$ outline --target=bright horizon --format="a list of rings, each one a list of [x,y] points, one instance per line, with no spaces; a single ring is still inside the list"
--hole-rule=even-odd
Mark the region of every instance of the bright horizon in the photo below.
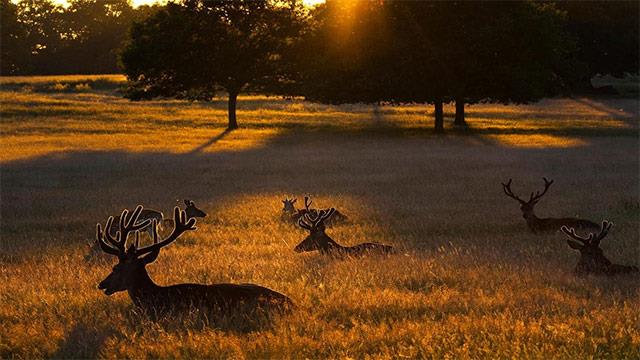
[[[168,2],[168,0],[131,0],[133,7],[138,7],[144,5],[150,5],[160,3],[158,4],[163,4]],[[302,0],[305,6],[312,7],[321,3],[325,3],[325,0]],[[53,0],[53,2],[59,4],[63,6],[67,6],[68,4],[67,0]],[[17,2],[16,0],[12,1]]]

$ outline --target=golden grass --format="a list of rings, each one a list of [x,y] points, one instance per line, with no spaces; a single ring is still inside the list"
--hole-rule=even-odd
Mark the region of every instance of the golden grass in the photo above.
[[[556,99],[526,106],[479,105],[468,108],[470,131],[439,137],[431,134],[426,106],[374,107],[359,105],[337,107],[253,96],[242,98],[239,105],[240,130],[225,134],[225,101],[208,104],[167,101],[132,103],[107,93],[43,93],[1,91],[2,236],[0,242],[0,357],[107,358],[179,357],[238,358],[433,358],[640,358],[640,279],[576,278],[570,273],[578,258],[559,234],[535,236],[527,232],[516,203],[503,196],[499,182],[514,177],[513,190],[524,194],[540,188],[543,175],[556,181],[538,207],[539,215],[610,219],[616,223],[602,248],[614,262],[639,263],[638,126],[637,100]],[[86,244],[93,236],[95,223],[138,203],[169,213],[177,199],[190,198],[210,214],[196,230],[165,250],[149,269],[152,278],[161,285],[185,282],[253,282],[290,295],[300,310],[247,333],[196,314],[154,323],[135,312],[126,293],[107,297],[95,287],[109,272],[112,260],[85,261]],[[291,251],[306,233],[279,220],[280,201],[285,195],[301,197],[310,193],[318,206],[335,206],[350,217],[350,223],[330,228],[327,233],[344,245],[372,241],[395,245],[400,253],[389,257],[336,260]]]

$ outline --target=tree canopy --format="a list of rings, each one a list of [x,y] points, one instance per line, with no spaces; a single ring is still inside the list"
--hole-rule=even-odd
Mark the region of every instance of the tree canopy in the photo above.
[[[314,58],[305,69],[300,92],[311,99],[332,103],[385,101],[397,103],[426,102],[436,105],[436,130],[442,130],[442,103],[454,101],[464,104],[482,102],[519,103],[531,101],[556,93],[561,89],[563,69],[570,66],[572,43],[561,27],[561,15],[552,5],[527,2],[428,2],[386,1],[366,4],[367,8],[348,13],[339,10],[343,3],[329,1],[316,13],[318,30],[314,33],[305,52]],[[338,33],[346,20],[352,25],[346,35]],[[344,41],[346,46],[330,45]]]
[[[296,2],[274,2],[266,0],[227,1],[221,0],[187,0],[181,3],[170,3],[164,8],[143,21],[134,24],[131,33],[131,39],[121,55],[125,73],[131,82],[128,96],[133,99],[140,99],[164,96],[202,100],[209,100],[221,89],[228,93],[229,129],[237,128],[236,113],[236,100],[239,93],[247,89],[267,89],[287,79],[286,60],[283,54],[294,44],[302,29],[302,15],[300,4]]]
[[[0,70],[2,75],[91,73],[119,73],[118,60],[130,81],[127,96],[133,100],[163,96],[197,100],[211,100],[216,92],[223,91],[229,95],[229,129],[237,128],[236,111],[237,96],[243,91],[258,91],[284,95],[301,95],[310,100],[328,103],[378,102],[434,104],[435,130],[443,130],[443,104],[454,102],[456,106],[455,124],[464,125],[464,105],[481,102],[522,103],[590,86],[590,79],[597,74],[621,75],[638,72],[639,48],[640,5],[637,1],[585,2],[500,1],[496,2],[375,0],[371,1],[328,1],[309,12],[296,0],[174,0],[163,6],[144,6],[134,9],[129,0],[68,0],[69,6],[63,7],[49,0],[0,0],[1,53]]]
[[[579,65],[580,72],[576,79],[577,83],[572,84],[575,89],[582,90],[591,88],[590,79],[597,75],[612,75],[620,78],[626,73],[637,74],[640,70],[640,1],[611,1],[607,2],[587,1],[563,1],[556,4],[557,8],[565,12],[565,28],[577,42],[574,56]]]
[[[118,65],[118,54],[128,35],[129,27],[134,20],[148,15],[159,6],[144,6],[134,9],[128,0],[69,0],[66,8],[54,3],[50,0],[22,0],[15,5],[9,0],[1,0],[2,20],[0,24],[2,36],[2,75],[49,74],[87,74],[116,73],[120,72]]]

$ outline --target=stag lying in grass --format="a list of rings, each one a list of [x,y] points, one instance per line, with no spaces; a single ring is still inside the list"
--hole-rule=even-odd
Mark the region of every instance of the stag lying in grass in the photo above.
[[[285,221],[291,222],[296,224],[301,217],[305,214],[311,212],[316,212],[317,214],[317,209],[309,208],[312,202],[308,196],[304,198],[305,203],[305,207],[301,209],[296,209],[294,204],[296,203],[297,199],[290,199],[286,198],[282,201],[284,206],[282,210],[281,218]],[[325,224],[327,226],[345,222],[347,221],[347,216],[341,213],[337,209],[330,218],[326,220]]]
[[[524,201],[513,193],[510,187],[512,182],[511,178],[506,184],[502,183],[504,193],[519,202],[523,217],[526,221],[528,227],[533,233],[552,232],[560,230],[561,226],[566,226],[580,229],[595,230],[599,229],[599,225],[591,221],[577,218],[538,218],[534,212],[534,208],[537,203],[545,194],[553,182],[543,178],[545,183],[545,187],[541,194],[538,190],[535,194],[532,192],[528,201]]]
[[[391,246],[374,243],[364,243],[353,246],[342,246],[329,237],[325,232],[325,227],[324,222],[331,217],[335,209],[331,208],[332,209],[307,212],[298,220],[298,225],[304,229],[311,231],[309,235],[293,249],[298,252],[320,251],[321,254],[336,255],[361,256],[369,253],[388,254],[392,253],[393,249]]]
[[[292,306],[291,300],[284,295],[264,287],[251,284],[216,284],[212,285],[192,284],[181,284],[164,287],[156,285],[147,274],[146,265],[156,260],[162,248],[170,244],[187,231],[195,230],[195,218],[188,219],[185,211],[181,211],[177,206],[174,210],[174,229],[168,237],[159,242],[155,224],[152,224],[153,234],[153,244],[145,247],[139,248],[139,231],[155,221],[147,220],[140,222],[139,217],[143,210],[142,206],[138,206],[132,214],[125,209],[120,217],[119,228],[114,238],[98,224],[96,237],[101,249],[105,252],[118,257],[118,264],[114,266],[112,272],[97,286],[108,295],[121,291],[127,291],[134,304],[149,314],[154,315],[177,311],[182,312],[197,309],[213,311],[218,310],[223,311],[239,309],[285,310]],[[125,243],[132,232],[136,233],[136,241],[125,250]],[[108,218],[105,229],[109,229],[114,221],[113,217]]]
[[[580,251],[581,256],[579,261],[573,272],[578,275],[601,275],[612,276],[620,274],[624,274],[635,273],[639,271],[638,267],[624,265],[614,264],[604,256],[602,249],[599,246],[600,242],[608,233],[613,224],[607,221],[603,221],[600,231],[597,235],[592,233],[586,238],[578,236],[573,228],[569,228],[566,226],[562,226],[562,231],[572,239],[578,241],[567,240],[569,246],[574,249]]]

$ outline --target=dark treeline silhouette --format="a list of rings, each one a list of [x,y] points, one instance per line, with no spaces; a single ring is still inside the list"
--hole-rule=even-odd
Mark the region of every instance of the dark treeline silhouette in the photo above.
[[[592,90],[591,78],[596,75],[604,75],[609,74],[620,78],[627,73],[639,73],[640,31],[640,1],[560,1],[555,6],[563,12],[565,29],[570,33],[576,44],[576,52],[572,54],[578,61],[580,68],[580,75],[574,88],[580,90]]]
[[[285,80],[290,72],[284,61],[289,50],[296,41],[304,26],[304,12],[300,3],[294,1],[246,0],[227,1],[223,0],[186,0],[181,3],[170,3],[160,11],[133,26],[130,41],[121,55],[124,71],[130,81],[127,97],[134,99],[145,99],[160,96],[170,96],[189,99],[210,100],[219,89],[228,93],[228,129],[238,128],[236,117],[236,101],[240,92],[247,89],[264,91]]]
[[[237,128],[236,111],[237,96],[244,91],[296,96],[327,103],[428,103],[434,105],[435,131],[444,130],[443,103],[456,104],[455,125],[465,126],[465,105],[482,102],[505,103],[525,103],[545,97],[589,89],[593,75],[638,73],[638,33],[640,4],[635,1],[597,2],[548,2],[526,1],[484,2],[442,2],[387,0],[369,1],[329,1],[310,10],[304,8],[299,0],[271,1],[175,0],[163,6],[133,8],[127,0],[70,0],[68,9],[58,6],[47,0],[23,0],[15,4],[7,0],[0,0],[2,19],[2,74],[126,73],[129,81],[127,97],[137,100],[163,96],[209,101],[218,90],[228,94],[229,129]]]
[[[313,15],[315,29],[302,44],[300,93],[313,100],[330,103],[377,102],[404,103],[430,103],[434,105],[435,131],[443,131],[443,103],[456,103],[455,125],[465,126],[464,105],[482,102],[507,103],[525,103],[545,97],[568,93],[579,88],[596,73],[621,75],[625,72],[638,73],[637,18],[637,3],[596,3],[591,11],[565,4],[561,8],[552,3],[520,2],[431,2],[388,0],[377,2],[351,2],[329,1]],[[613,45],[596,45],[589,43],[596,37],[603,41],[606,33],[613,39],[616,33],[625,33],[613,41]],[[588,34],[580,22],[585,22],[599,28]],[[593,20],[599,10],[610,20]],[[625,19],[612,24],[614,15]],[[612,55],[625,58],[616,62]],[[593,3],[583,4],[589,9]]]
[[[68,0],[69,6],[65,8],[49,0],[22,0],[16,4],[8,0],[0,0],[2,47],[0,62],[1,75],[86,74],[119,73],[118,58],[120,50],[127,39],[130,26],[135,21],[145,18],[159,8],[158,6],[142,6],[134,9],[127,0]]]

